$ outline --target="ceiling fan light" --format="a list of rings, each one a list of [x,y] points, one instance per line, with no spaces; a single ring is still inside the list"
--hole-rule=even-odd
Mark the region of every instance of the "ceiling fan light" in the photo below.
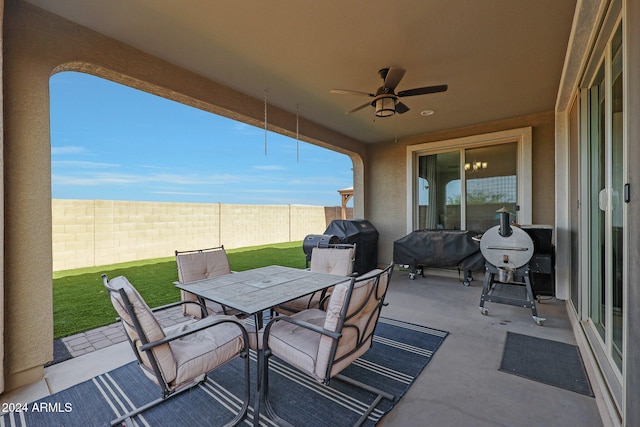
[[[395,112],[395,97],[386,96],[385,97],[381,97],[375,100],[375,115],[378,117],[385,117],[392,116]]]

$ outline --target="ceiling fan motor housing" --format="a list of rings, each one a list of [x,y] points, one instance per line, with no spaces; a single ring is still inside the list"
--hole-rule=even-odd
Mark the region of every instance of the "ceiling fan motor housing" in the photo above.
[[[383,93],[376,96],[371,104],[375,109],[375,115],[379,117],[387,117],[395,114],[396,110],[397,96],[392,93]]]

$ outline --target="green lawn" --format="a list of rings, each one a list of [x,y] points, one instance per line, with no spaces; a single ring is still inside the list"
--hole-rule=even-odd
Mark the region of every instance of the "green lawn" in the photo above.
[[[55,272],[53,276],[54,336],[57,339],[113,323],[116,315],[101,280],[101,274],[105,273],[109,278],[124,275],[137,289],[151,308],[180,300],[179,290],[172,283],[178,280],[175,259],[171,257]],[[297,268],[305,268],[305,258],[302,248],[302,242],[287,243],[227,250],[231,269],[237,271],[271,265],[282,265]]]

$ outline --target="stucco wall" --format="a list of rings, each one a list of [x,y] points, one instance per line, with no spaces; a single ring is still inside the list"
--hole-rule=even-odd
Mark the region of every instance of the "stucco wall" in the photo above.
[[[322,234],[331,220],[338,218],[341,209],[301,205],[259,205],[143,202],[103,200],[76,200],[54,199],[52,203],[52,254],[54,271],[152,258],[173,256],[175,250],[186,250],[224,245],[227,249],[273,243],[303,240],[307,234]]]
[[[5,4],[3,36],[4,140],[4,189],[5,261],[4,287],[5,307],[12,307],[5,314],[4,357],[5,386],[7,390],[42,378],[44,363],[52,359],[53,351],[52,343],[53,335],[51,275],[51,177],[48,81],[51,71],[42,50],[46,52],[36,30],[20,36],[22,30],[32,25],[29,16],[16,16],[16,3],[8,0]]]
[[[638,302],[640,298],[640,288],[634,280],[640,276],[640,239],[636,238],[640,235],[640,205],[637,190],[640,186],[640,170],[635,166],[640,158],[640,144],[630,142],[640,141],[640,121],[636,119],[640,116],[640,0],[631,0],[626,2],[627,11],[626,40],[628,44],[625,53],[628,68],[625,72],[625,78],[628,83],[628,96],[625,92],[625,97],[628,101],[627,107],[628,121],[629,161],[628,180],[633,193],[632,199],[628,205],[628,236],[635,236],[630,240],[628,254],[629,264],[628,277],[632,279],[626,284],[626,298],[629,303],[629,307],[624,340],[626,344],[625,357],[626,362],[624,384],[625,384],[624,421],[629,425],[640,425],[640,407],[637,403],[637,392],[640,388],[640,333],[637,327],[632,326],[640,324],[640,313]]]
[[[4,368],[7,390],[41,379],[44,365],[53,357],[52,251],[51,154],[49,116],[49,78],[56,72],[72,70],[90,73],[214,113],[255,125],[261,125],[264,117],[263,100],[251,98],[241,92],[220,85],[201,76],[51,14],[19,0],[12,0],[4,2],[3,36],[3,84],[4,224],[5,228],[4,291],[5,305],[12,308],[5,313]],[[301,140],[349,155],[354,163],[354,209],[356,217],[363,217],[363,180],[356,175],[362,173],[363,144],[301,117],[299,123]],[[292,136],[296,136],[296,115],[273,106],[269,110],[269,130]]]
[[[365,174],[365,188],[369,189],[365,205],[367,217],[377,229],[380,234],[380,242],[378,252],[378,260],[380,264],[391,262],[393,257],[393,242],[407,234],[407,202],[406,198],[407,178],[406,155],[407,146],[426,143],[532,126],[532,161],[533,167],[532,198],[533,202],[532,223],[554,225],[555,195],[555,160],[554,156],[555,132],[555,117],[553,112],[544,113],[443,132],[434,133],[395,142],[371,145],[366,156],[365,170],[375,169],[376,173]]]

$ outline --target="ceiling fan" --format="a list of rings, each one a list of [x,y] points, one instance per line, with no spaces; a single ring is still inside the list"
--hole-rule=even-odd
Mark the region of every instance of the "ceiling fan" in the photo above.
[[[439,85],[416,88],[402,91],[395,93],[395,90],[407,70],[397,67],[382,68],[378,71],[378,75],[383,79],[383,85],[377,89],[376,94],[358,91],[339,89],[331,89],[330,93],[338,94],[359,95],[371,97],[373,100],[357,107],[345,113],[348,114],[353,113],[370,105],[375,108],[375,115],[379,117],[386,117],[394,115],[396,113],[401,114],[406,113],[410,109],[398,98],[442,92],[448,89],[448,85]]]

